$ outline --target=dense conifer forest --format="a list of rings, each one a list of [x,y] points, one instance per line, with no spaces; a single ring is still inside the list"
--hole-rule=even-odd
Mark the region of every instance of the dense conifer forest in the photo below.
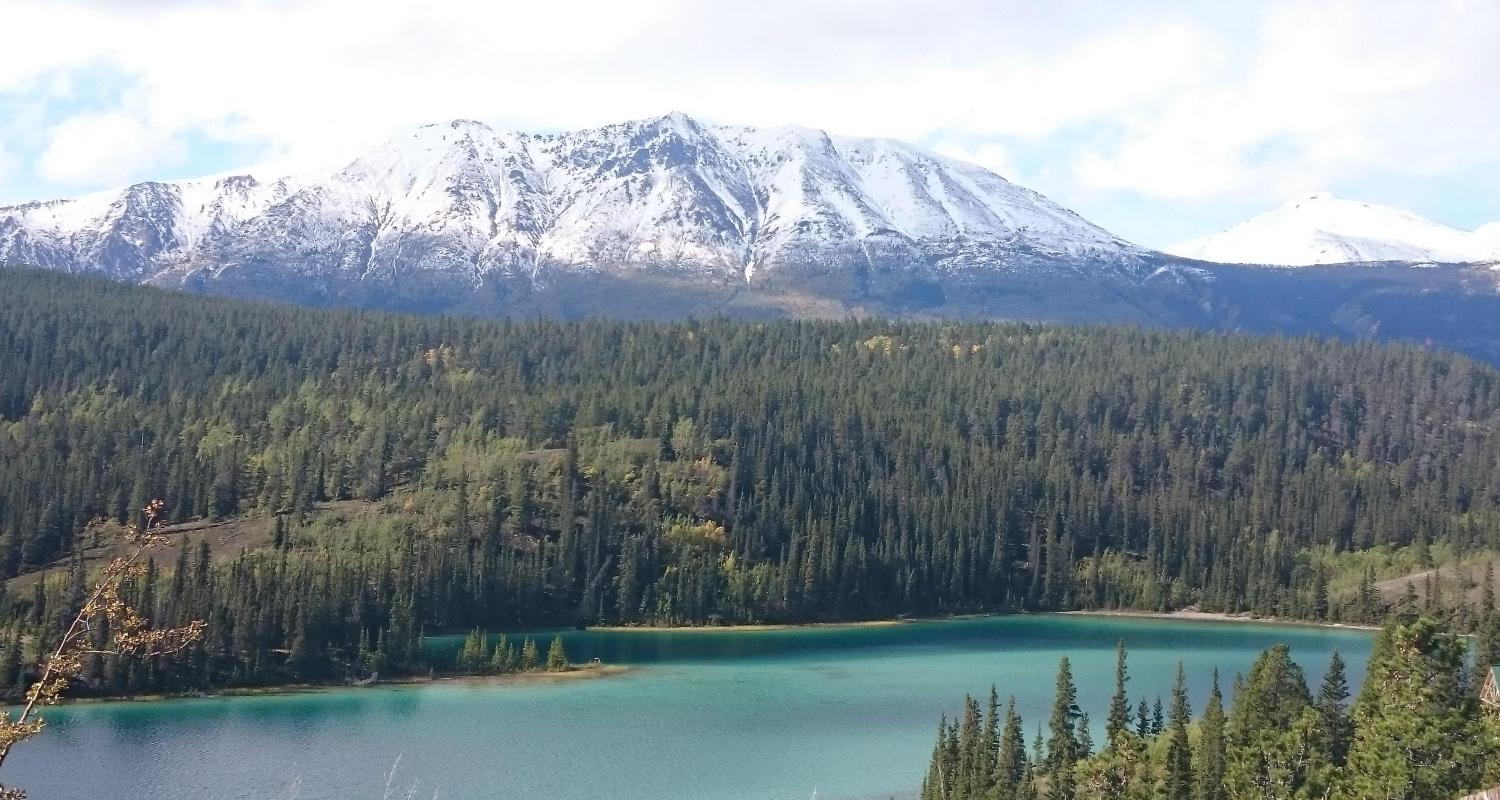
[[[861,320],[663,323],[495,321],[304,309],[191,296],[50,273],[0,270],[0,574],[6,577],[0,683],[24,684],[29,663],[70,615],[111,535],[156,497],[186,533],[128,588],[129,599],[161,625],[205,619],[205,640],[171,659],[98,659],[88,682],[94,691],[125,692],[357,678],[423,670],[422,634],[556,625],[783,622],[1009,610],[1197,607],[1314,619],[1378,622],[1394,607],[1422,608],[1497,640],[1496,623],[1456,574],[1476,575],[1500,548],[1500,373],[1468,359],[1409,347],[1122,328]],[[1379,582],[1429,569],[1420,595],[1385,597]]]
[[[1234,676],[1228,704],[1216,672],[1209,700],[1195,722],[1181,666],[1164,714],[1162,698],[1131,704],[1126,652],[1119,649],[1115,688],[1107,713],[1104,739],[1096,748],[1066,657],[1060,664],[1054,703],[1043,734],[1028,744],[1012,699],[1001,711],[1000,693],[992,689],[986,709],[970,696],[956,719],[941,721],[921,800],[1071,800],[1085,798],[1189,800],[1240,800],[1284,798],[1447,800],[1500,782],[1500,717],[1482,711],[1476,693],[1478,674],[1469,668],[1465,641],[1431,618],[1406,615],[1389,623],[1377,637],[1365,681],[1352,704],[1344,661],[1335,653],[1316,693],[1284,644],[1264,652],[1245,676]]]

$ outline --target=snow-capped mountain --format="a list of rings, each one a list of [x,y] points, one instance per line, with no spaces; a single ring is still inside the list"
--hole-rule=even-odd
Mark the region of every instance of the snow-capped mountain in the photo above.
[[[1473,232],[1454,228],[1398,209],[1338,198],[1326,192],[1300,197],[1220,233],[1170,246],[1167,252],[1189,258],[1224,263],[1299,266],[1361,262],[1419,262],[1462,263],[1500,260],[1500,223],[1493,223]]]
[[[1021,268],[1087,267],[1141,274],[1145,252],[1042,197],[981,168],[895,141],[838,137],[809,129],[708,126],[679,113],[564,134],[505,133],[469,120],[422,126],[359,156],[334,173],[265,180],[246,175],[213,180],[144,184],[74,199],[0,207],[0,261],[165,283],[200,282],[252,271],[258,279],[393,285],[408,277],[479,287],[491,276],[541,280],[558,273],[658,273],[752,283],[809,271],[926,271],[945,274]]]
[[[1469,261],[1500,250],[1500,224],[1469,234],[1386,209],[1314,196],[1178,253],[1229,262],[1294,263],[1401,260],[1354,269],[1288,270],[1190,260],[1137,247],[988,170],[896,141],[832,136],[818,130],[707,125],[675,114],[557,135],[507,132],[462,120],[412,129],[332,170],[281,177],[232,175],[177,182],[149,182],[72,199],[0,207],[0,267],[41,267],[244,298],[410,311],[563,318],[797,317],[864,316],[1014,319],[1398,338],[1447,346],[1500,363],[1500,273],[1486,265],[1450,264],[1410,270],[1408,261]]]

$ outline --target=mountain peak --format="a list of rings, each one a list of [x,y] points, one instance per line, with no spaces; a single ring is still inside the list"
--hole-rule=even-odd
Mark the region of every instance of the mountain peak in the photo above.
[[[700,127],[699,122],[684,112],[678,111],[670,111],[658,119],[662,122],[671,124],[675,126],[694,128]]]
[[[959,274],[1007,269],[1073,269],[1075,265],[1145,274],[1142,250],[979,166],[944,158],[903,142],[835,136],[815,128],[705,125],[681,111],[562,134],[503,133],[478,120],[457,119],[414,127],[353,158],[335,172],[260,184],[247,175],[176,183],[143,183],[93,199],[0,209],[0,259],[168,282],[206,271],[215,276],[243,271],[345,282],[396,282],[416,273],[426,280],[476,286],[493,274],[545,280],[547,274],[653,272],[723,281],[753,281],[781,274],[845,274],[867,283],[872,275]]]
[[[1166,251],[1181,256],[1215,262],[1288,266],[1395,261],[1461,263],[1500,259],[1500,243],[1480,234],[1455,228],[1406,211],[1366,202],[1340,198],[1329,192],[1319,192],[1295,198],[1279,207],[1219,233],[1170,246]]]

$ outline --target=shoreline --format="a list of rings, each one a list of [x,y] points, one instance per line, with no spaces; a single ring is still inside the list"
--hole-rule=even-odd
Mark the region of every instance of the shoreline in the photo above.
[[[1164,612],[1118,609],[1027,612],[973,613],[931,617],[909,617],[841,622],[778,623],[656,626],[633,625],[587,626],[585,632],[614,633],[749,633],[805,630],[881,628],[921,623],[935,623],[991,617],[1106,617],[1188,622],[1289,626],[1372,632],[1380,630],[1378,626],[1349,623],[1322,622],[1276,617],[1263,617],[1186,609]],[[513,684],[552,683],[619,676],[636,668],[612,664],[594,665],[584,664],[563,672],[529,672],[498,675],[475,675],[453,674],[382,679],[366,685],[341,683],[319,684],[292,684],[257,687],[234,687],[215,691],[149,694],[114,697],[85,697],[64,699],[63,706],[128,702],[154,702],[179,699],[226,699],[261,696],[291,695],[373,687],[394,687],[451,684],[504,686]]]
[[[587,626],[583,630],[587,632],[616,633],[621,632],[656,633],[667,633],[766,632],[811,629],[842,628],[872,628],[897,626],[921,622],[929,622],[958,617],[940,618],[902,618],[841,622],[781,623],[723,624],[717,625],[678,625],[668,626],[622,625]],[[988,615],[969,615],[974,616],[992,616]]]
[[[557,683],[578,680],[614,677],[633,670],[628,665],[581,665],[564,672],[525,672],[489,675],[454,674],[427,676],[412,676],[378,680],[369,684],[359,685],[344,683],[312,684],[290,684],[256,687],[232,687],[214,691],[142,694],[122,696],[64,698],[61,706],[125,703],[145,703],[189,699],[232,699],[249,697],[311,694],[354,689],[450,685],[499,686],[542,683]]]
[[[1191,622],[1222,622],[1284,626],[1294,626],[1374,632],[1380,630],[1379,626],[1351,623],[1323,622],[1281,617],[1257,617],[1246,614],[1233,614],[1221,612],[1210,612],[1184,609],[1170,612],[1136,611],[1132,610],[1086,610],[1047,612],[1042,613],[1058,615],[1113,617],[1165,620]]]
[[[774,623],[662,626],[630,625],[587,626],[584,631],[610,633],[622,632],[659,633],[768,632],[811,629],[850,628],[878,628],[920,623],[932,623],[991,617],[1087,616],[1132,618],[1190,622],[1221,622],[1366,631],[1380,631],[1380,626],[1351,623],[1324,622],[1282,617],[1265,617],[1188,609],[1164,612],[1122,609],[1104,610],[1030,611],[955,614],[946,616],[910,617],[844,622]]]

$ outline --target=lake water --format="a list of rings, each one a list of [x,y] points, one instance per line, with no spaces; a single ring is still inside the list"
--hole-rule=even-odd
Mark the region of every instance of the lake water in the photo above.
[[[340,689],[288,695],[83,705],[49,710],[50,726],[42,737],[16,747],[3,782],[29,789],[34,800],[105,798],[331,800],[529,798],[541,800],[787,800],[902,797],[914,793],[924,773],[939,715],[959,708],[964,692],[1014,694],[1026,721],[1028,744],[1048,712],[1059,656],[1071,657],[1081,704],[1099,728],[1112,690],[1115,643],[1123,639],[1130,652],[1132,697],[1167,695],[1178,659],[1186,665],[1195,712],[1207,698],[1210,669],[1219,668],[1225,689],[1266,646],[1285,641],[1315,687],[1334,648],[1349,660],[1351,683],[1362,678],[1372,639],[1369,633],[1308,627],[1053,615],[973,618],[878,627],[843,627],[764,631],[565,632],[570,657],[632,666],[620,676],[550,683],[482,684],[458,682]]]

